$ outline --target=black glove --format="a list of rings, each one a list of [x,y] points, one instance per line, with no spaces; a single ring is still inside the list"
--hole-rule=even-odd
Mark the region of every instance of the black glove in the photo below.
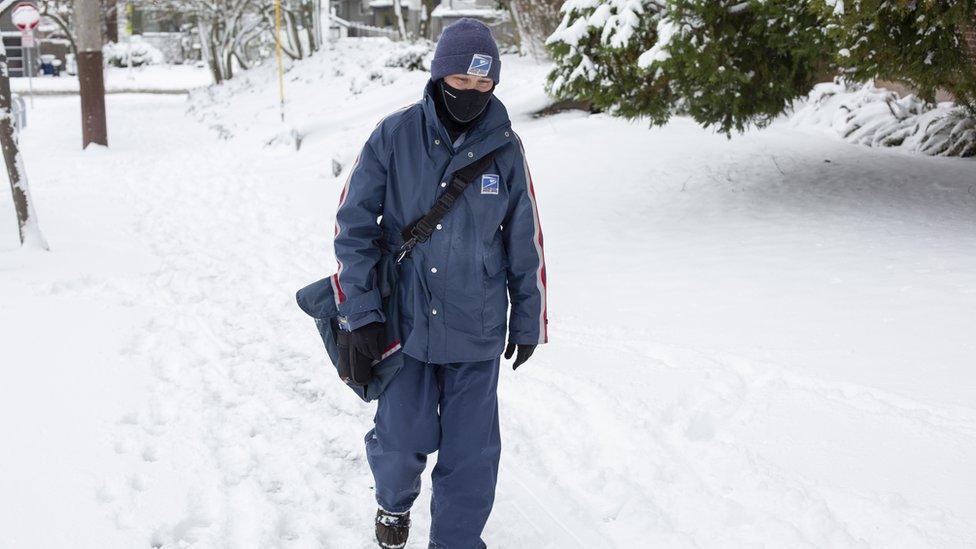
[[[374,322],[361,327],[350,332],[339,330],[337,334],[337,343],[339,350],[339,376],[346,382],[367,386],[372,379],[372,366],[374,362],[381,360],[385,341],[385,324]]]
[[[532,355],[537,345],[525,344],[519,344],[509,343],[504,354],[505,359],[511,359],[517,347],[517,354],[515,362],[513,364],[513,370],[515,370],[529,359]]]

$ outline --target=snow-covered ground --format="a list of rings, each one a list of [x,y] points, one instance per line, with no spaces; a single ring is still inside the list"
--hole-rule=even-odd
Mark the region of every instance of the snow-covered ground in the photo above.
[[[509,106],[532,165],[547,244],[552,342],[516,373],[504,371],[500,385],[504,449],[497,504],[485,536],[491,547],[972,547],[976,542],[976,181],[973,160],[931,158],[854,146],[785,123],[727,140],[680,118],[662,128],[574,112],[536,119],[545,67],[506,55],[499,94]],[[76,98],[39,98],[23,141],[27,168],[51,253],[18,251],[10,196],[0,192],[0,218],[10,222],[0,238],[0,547],[320,547],[369,548],[373,505],[362,440],[373,415],[334,376],[311,324],[293,303],[293,290],[333,270],[330,235],[342,175],[333,175],[333,161],[345,167],[380,116],[416,99],[426,75],[382,66],[382,42],[351,42],[289,71],[289,127],[277,123],[276,89],[269,70],[259,69],[236,83],[192,97],[116,95],[108,98],[111,149],[81,152]],[[429,519],[425,500],[416,506],[411,547],[424,548]],[[265,145],[284,130],[296,130],[303,146]]]
[[[149,65],[144,67],[126,68],[108,67],[105,72],[105,90],[110,93],[117,93],[129,91],[152,92],[182,92],[195,88],[210,85],[213,80],[207,68],[193,65]],[[36,94],[48,94],[77,93],[79,88],[78,77],[64,74],[58,77],[46,76],[36,77],[30,82],[24,77],[10,79],[13,92],[28,96],[32,86]]]

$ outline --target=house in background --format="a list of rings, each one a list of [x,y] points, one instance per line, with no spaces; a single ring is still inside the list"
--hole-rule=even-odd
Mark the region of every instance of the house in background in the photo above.
[[[332,0],[331,5],[333,19],[332,24],[332,37],[347,36],[353,37],[374,36],[381,36],[396,37],[398,32],[396,18],[393,8],[392,0]],[[401,7],[407,32],[419,34],[419,0],[401,0]]]
[[[0,5],[0,32],[7,54],[9,73],[11,77],[21,77],[26,75],[27,51],[23,46],[20,30],[12,23],[12,13],[14,8],[25,1],[21,0],[1,0]],[[40,65],[39,56],[41,52],[36,45],[31,49],[32,67],[36,70]],[[36,5],[36,2],[25,2],[32,4]]]
[[[372,15],[372,21],[370,24],[377,27],[397,29],[398,25],[396,16],[393,5],[393,0],[367,0],[368,8]],[[400,0],[402,14],[406,30],[409,35],[418,36],[420,31],[422,5],[419,0]]]
[[[514,27],[508,10],[500,9],[496,0],[443,0],[434,9],[431,14],[430,39],[435,40],[439,37],[443,28],[460,19],[466,17],[477,19],[481,21],[491,29],[496,41],[501,48],[515,43]]]
[[[162,8],[146,4],[135,5],[130,2],[125,10],[120,3],[120,12],[118,16],[118,36],[123,37],[128,35],[128,28],[130,24],[132,34],[141,36],[143,41],[153,46],[162,52],[166,63],[182,63],[199,60],[201,53],[193,19],[183,10]]]
[[[514,43],[514,29],[508,11],[499,8],[496,0],[441,0],[429,15],[430,19],[429,35],[424,37],[435,41],[444,27],[463,17],[471,17],[482,21],[491,28],[500,46],[510,45]],[[336,17],[350,24],[346,31],[348,36],[374,36],[379,34],[372,29],[384,29],[396,31],[397,23],[392,0],[333,0],[331,4]],[[423,3],[419,0],[401,0],[401,8],[407,33],[419,37],[423,13]]]

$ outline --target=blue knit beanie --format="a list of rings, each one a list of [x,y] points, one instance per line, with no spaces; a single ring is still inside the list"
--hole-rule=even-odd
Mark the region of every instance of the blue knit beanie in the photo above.
[[[500,75],[500,60],[497,46],[489,28],[480,21],[470,18],[462,18],[452,24],[444,28],[438,41],[431,67],[432,80],[437,80],[453,74],[466,74],[481,77],[490,77],[497,85]]]

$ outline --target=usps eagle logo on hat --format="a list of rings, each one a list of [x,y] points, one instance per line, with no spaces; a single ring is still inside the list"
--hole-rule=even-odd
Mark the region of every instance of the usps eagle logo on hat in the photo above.
[[[481,54],[473,54],[471,62],[467,71],[467,74],[480,77],[484,77],[488,75],[492,64],[492,59],[490,56]]]

